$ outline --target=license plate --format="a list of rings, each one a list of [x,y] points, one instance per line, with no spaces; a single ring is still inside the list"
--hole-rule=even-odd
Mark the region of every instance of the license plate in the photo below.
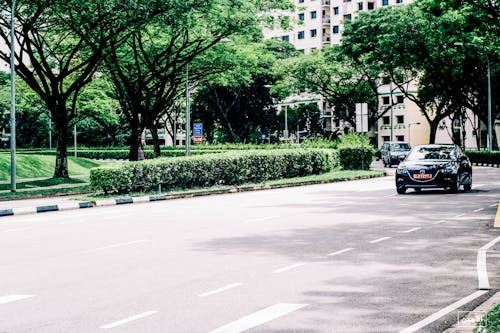
[[[432,174],[414,174],[413,177],[415,179],[423,180],[427,179],[431,179],[432,178]]]

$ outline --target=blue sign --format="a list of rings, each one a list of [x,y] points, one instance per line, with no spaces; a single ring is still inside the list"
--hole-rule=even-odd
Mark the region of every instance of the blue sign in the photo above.
[[[193,126],[193,136],[203,136],[203,124],[201,123],[194,123]]]

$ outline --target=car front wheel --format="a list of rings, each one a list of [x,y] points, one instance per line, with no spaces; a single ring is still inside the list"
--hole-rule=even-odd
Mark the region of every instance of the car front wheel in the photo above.
[[[406,192],[406,188],[404,187],[398,187],[397,189],[397,193],[400,194],[405,194]]]

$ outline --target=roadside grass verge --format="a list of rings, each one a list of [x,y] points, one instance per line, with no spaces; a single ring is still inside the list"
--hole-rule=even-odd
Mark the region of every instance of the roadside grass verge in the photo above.
[[[474,333],[496,333],[500,332],[500,303],[498,303],[494,308],[489,311],[484,319],[478,323],[478,326],[474,329]]]
[[[87,183],[87,179],[71,178],[48,178],[48,179],[29,181],[24,181],[16,183],[16,189],[33,189],[38,188],[51,187],[61,185],[83,184]],[[5,191],[10,189],[10,183],[4,183],[0,185],[0,191]]]
[[[16,178],[20,179],[33,178],[50,178],[54,176],[55,162],[55,156],[41,155],[16,154]],[[101,166],[104,162],[82,158],[68,157],[68,167],[70,176],[88,175],[91,168]],[[0,153],[0,181],[4,181],[10,179],[10,154],[6,153]]]

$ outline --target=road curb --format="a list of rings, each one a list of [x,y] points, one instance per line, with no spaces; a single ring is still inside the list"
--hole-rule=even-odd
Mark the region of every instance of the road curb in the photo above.
[[[381,175],[371,175],[356,177],[347,177],[330,180],[317,180],[305,181],[296,183],[271,185],[267,184],[259,185],[245,185],[232,187],[223,189],[201,190],[191,191],[179,193],[163,194],[157,194],[138,197],[125,196],[116,198],[99,200],[95,201],[69,202],[65,203],[31,207],[25,207],[6,209],[0,210],[0,217],[7,216],[32,214],[90,208],[118,205],[124,205],[140,203],[152,202],[195,197],[212,195],[254,191],[274,189],[332,183],[346,181],[358,180],[374,178],[386,176],[387,172]],[[53,200],[57,200],[55,196]]]

